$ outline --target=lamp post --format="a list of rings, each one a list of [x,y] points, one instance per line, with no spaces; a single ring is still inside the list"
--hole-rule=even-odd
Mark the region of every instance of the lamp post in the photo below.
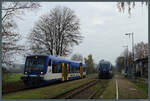
[[[129,39],[131,34],[132,36],[132,73],[131,73],[133,77],[134,75],[134,71],[135,73],[134,68],[134,41],[133,32],[131,33],[127,33],[124,35],[129,35]]]

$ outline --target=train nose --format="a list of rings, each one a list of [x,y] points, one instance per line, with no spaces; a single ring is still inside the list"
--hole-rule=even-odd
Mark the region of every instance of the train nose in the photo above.
[[[101,70],[104,72],[108,72],[109,71],[105,69]]]

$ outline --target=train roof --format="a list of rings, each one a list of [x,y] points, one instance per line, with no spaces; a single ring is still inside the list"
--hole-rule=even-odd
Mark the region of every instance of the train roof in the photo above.
[[[102,60],[98,63],[101,64],[112,64],[110,62],[105,60]]]
[[[80,65],[80,63],[82,63],[82,64],[85,69],[86,65],[81,62],[80,62],[76,61],[63,59],[63,58],[50,55],[29,55],[31,56],[26,56],[28,57],[41,56],[43,56],[51,58],[53,62],[57,64],[58,63],[62,62],[67,63],[71,65],[77,67],[75,66],[79,67]]]
[[[39,56],[49,56],[47,55],[40,55],[36,54],[38,55],[34,54],[36,55],[30,55],[26,57],[30,57]]]

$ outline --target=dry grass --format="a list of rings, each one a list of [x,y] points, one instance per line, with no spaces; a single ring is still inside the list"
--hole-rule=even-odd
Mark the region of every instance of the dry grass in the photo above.
[[[118,80],[120,81],[118,82],[119,86],[119,98],[122,99],[146,99],[147,98],[147,94],[141,90],[139,89],[137,89],[136,85],[127,79],[123,78]]]
[[[115,80],[113,79],[111,79],[108,84],[108,86],[105,91],[103,97],[103,99],[115,99],[116,97],[116,89]]]
[[[64,93],[69,91],[82,85],[94,79],[84,78],[86,79],[82,79],[71,81],[66,82],[55,85],[48,86],[34,89],[23,91],[16,92],[14,93],[6,94],[2,96],[2,99],[47,99],[52,98],[56,96]],[[94,77],[92,74],[92,78]]]

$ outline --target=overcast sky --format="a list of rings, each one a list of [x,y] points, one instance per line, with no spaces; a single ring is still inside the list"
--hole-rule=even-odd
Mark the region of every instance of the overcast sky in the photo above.
[[[125,48],[125,47],[122,46],[128,45],[130,51],[131,49],[131,37],[125,36],[125,33],[132,32],[134,33],[134,43],[137,43],[143,41],[147,43],[148,41],[148,11],[147,6],[144,5],[143,8],[141,3],[136,3],[135,8],[132,9],[131,14],[132,14],[130,18],[129,17],[127,5],[125,7],[125,12],[123,13],[119,12],[117,7],[117,3],[115,2],[45,2],[41,2],[41,7],[38,11],[34,12],[27,12],[22,16],[23,20],[19,20],[17,21],[18,27],[18,29],[22,36],[22,42],[20,43],[24,44],[26,40],[26,38],[34,24],[39,18],[40,16],[49,12],[53,8],[57,6],[65,6],[70,8],[75,11],[75,13],[80,20],[82,37],[83,36],[85,37],[84,38],[81,44],[77,46],[73,47],[73,52],[69,57],[73,54],[75,53],[79,53],[86,57],[90,54],[92,54],[93,58],[96,63],[102,59],[108,60],[114,64],[117,57],[122,53]]]

